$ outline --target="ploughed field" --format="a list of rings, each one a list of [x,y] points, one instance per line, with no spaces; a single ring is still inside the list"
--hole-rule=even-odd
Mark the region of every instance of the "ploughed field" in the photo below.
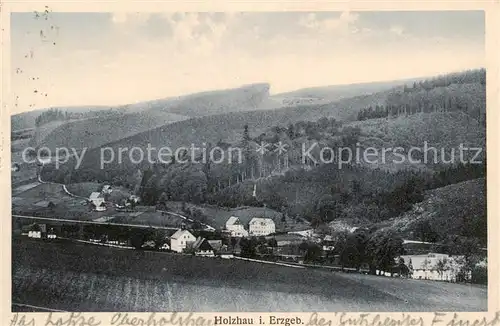
[[[487,309],[487,289],[475,286],[424,281],[395,279],[373,276],[343,274],[335,272],[296,268],[242,261],[197,257],[167,253],[149,252],[89,245],[61,240],[48,242],[13,235],[12,248],[12,303],[69,311],[272,311],[481,311]],[[12,311],[21,311],[22,307],[13,304]]]

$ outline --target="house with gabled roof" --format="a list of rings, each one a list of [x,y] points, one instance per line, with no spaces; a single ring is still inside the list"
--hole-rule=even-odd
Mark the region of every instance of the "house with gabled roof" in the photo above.
[[[206,238],[198,237],[194,243],[192,247],[194,254],[197,256],[214,257],[215,255],[214,249]]]
[[[223,245],[222,240],[208,240],[209,243],[213,249],[216,253],[222,249],[223,247]]]
[[[246,237],[248,236],[248,232],[237,216],[232,216],[227,220],[226,224],[226,228],[230,233],[231,237]]]
[[[196,241],[196,237],[187,230],[179,229],[170,237],[170,249],[173,251],[181,253],[182,252],[186,249],[188,245],[192,244]]]

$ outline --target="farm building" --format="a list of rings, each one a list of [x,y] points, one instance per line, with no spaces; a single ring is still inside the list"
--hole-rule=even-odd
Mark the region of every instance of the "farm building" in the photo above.
[[[206,238],[198,237],[192,246],[195,255],[197,256],[214,257],[215,255],[214,249]]]
[[[276,227],[275,229],[275,224],[273,220],[269,218],[252,218],[252,219],[249,224],[249,234],[252,236],[264,236],[275,233]]]
[[[171,250],[177,252],[181,253],[182,252],[187,248],[188,244],[192,244],[196,241],[196,237],[186,230],[182,230],[180,229],[177,231],[171,236],[170,241],[170,246]]]
[[[248,232],[249,231],[245,230],[244,226],[240,221],[238,217],[232,216],[227,220],[226,224],[226,228],[230,233],[231,237],[246,237],[248,236]]]
[[[400,257],[404,259],[405,264],[409,267],[412,274],[412,279],[418,279],[435,280],[455,282],[461,267],[460,260],[461,256],[451,256],[447,254],[431,253],[420,255],[405,255]]]

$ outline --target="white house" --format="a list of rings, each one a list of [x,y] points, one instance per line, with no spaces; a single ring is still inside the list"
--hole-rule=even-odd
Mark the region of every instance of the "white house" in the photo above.
[[[252,219],[249,224],[249,234],[252,236],[265,236],[270,234],[275,233],[275,224],[273,220],[269,218],[252,218]]]
[[[406,265],[409,267],[412,272],[412,279],[419,279],[447,281],[455,282],[458,272],[460,271],[461,265],[460,261],[462,257],[460,256],[449,256],[448,254],[432,253],[420,255],[407,255],[401,256],[404,260]]]
[[[98,211],[105,211],[106,209],[107,208],[103,205],[104,203],[104,198],[100,192],[92,192],[89,198],[89,201],[95,206],[95,210]]]
[[[240,221],[238,217],[232,216],[227,220],[226,224],[226,228],[230,233],[231,237],[247,237],[249,232],[245,230],[244,226]]]
[[[196,241],[196,237],[186,230],[178,230],[171,236],[170,241],[170,249],[173,251],[181,253],[186,248],[188,244],[192,244]]]

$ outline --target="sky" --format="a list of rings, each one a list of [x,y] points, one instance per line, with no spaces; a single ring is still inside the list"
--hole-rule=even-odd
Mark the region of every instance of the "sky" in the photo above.
[[[485,66],[484,34],[485,28],[483,11],[362,12],[294,12],[152,13],[51,13],[37,17],[34,13],[11,13],[11,89],[16,102],[15,112],[53,106],[96,105],[111,106],[182,95],[206,90],[232,88],[246,84],[270,82],[272,94],[308,87],[390,80],[433,75]]]

